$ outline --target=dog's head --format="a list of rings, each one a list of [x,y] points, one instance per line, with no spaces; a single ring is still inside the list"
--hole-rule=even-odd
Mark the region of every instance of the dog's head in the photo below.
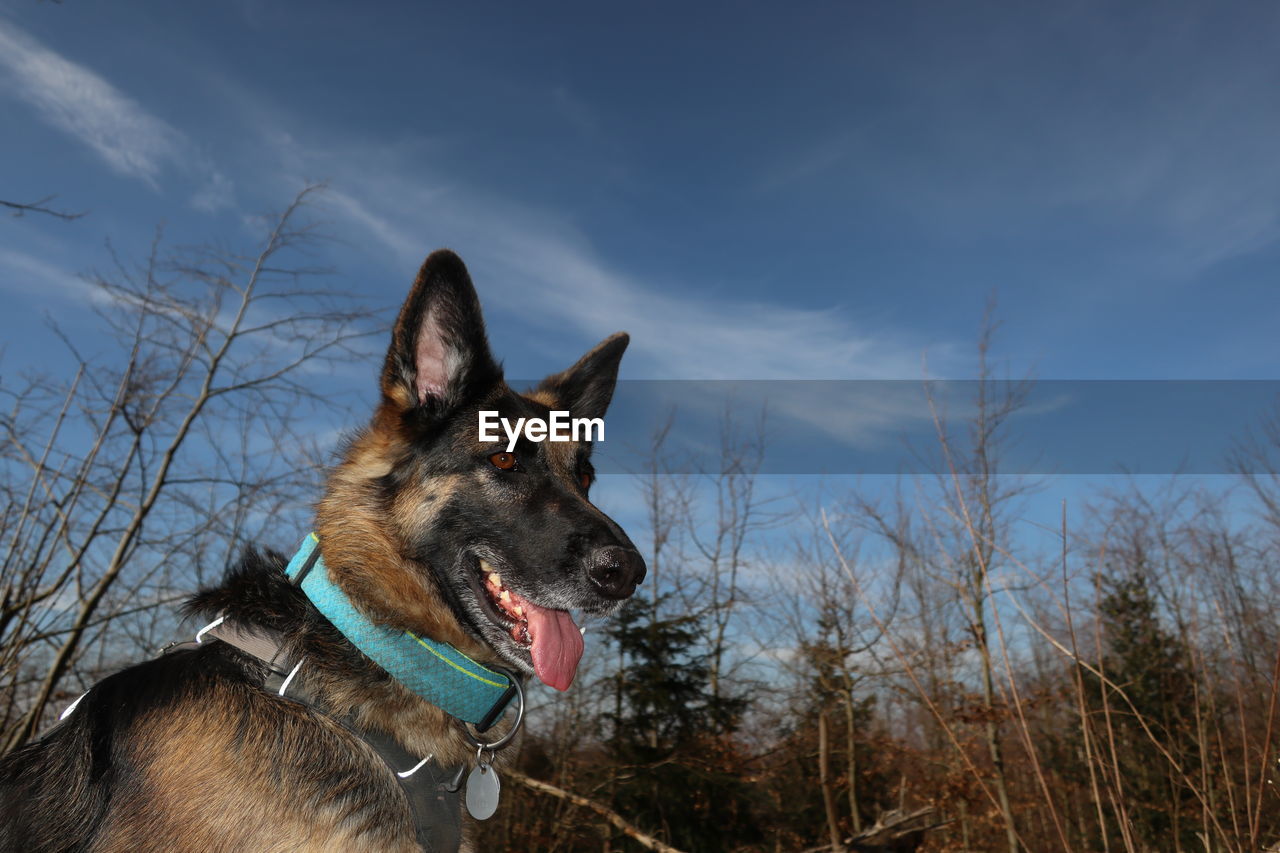
[[[523,436],[509,453],[507,436],[499,429],[499,441],[480,441],[479,412],[494,411],[514,425],[518,418],[548,419],[552,410],[567,410],[573,418],[602,418],[611,399],[627,334],[611,335],[567,370],[549,377],[527,395],[509,389],[488,347],[479,301],[464,264],[452,251],[437,251],[426,260],[396,322],[381,378],[382,403],[373,429],[395,437],[382,443],[390,457],[376,487],[396,543],[408,565],[427,573],[463,632],[491,648],[502,660],[562,691],[570,685],[583,650],[583,638],[571,611],[599,616],[614,611],[645,576],[645,562],[621,528],[588,500],[593,474],[590,441],[532,441]]]

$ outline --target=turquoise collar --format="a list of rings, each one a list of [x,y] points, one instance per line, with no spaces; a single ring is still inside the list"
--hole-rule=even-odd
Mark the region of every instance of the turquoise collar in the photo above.
[[[455,717],[474,724],[481,733],[497,721],[517,691],[509,675],[482,666],[450,645],[404,631],[399,631],[375,624],[355,608],[345,594],[330,580],[321,556],[316,533],[307,536],[286,569],[286,574],[341,634],[378,665],[416,694]]]

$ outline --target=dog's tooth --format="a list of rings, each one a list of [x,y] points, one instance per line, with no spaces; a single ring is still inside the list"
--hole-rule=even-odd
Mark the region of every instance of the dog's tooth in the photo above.
[[[497,586],[501,586],[501,582],[500,575],[495,571],[490,571],[488,577],[493,584]]]
[[[517,605],[513,609],[514,614],[518,617],[523,617],[524,613],[524,610],[522,606]]]
[[[505,603],[510,601],[510,594],[507,590],[503,590],[499,596],[499,600]]]

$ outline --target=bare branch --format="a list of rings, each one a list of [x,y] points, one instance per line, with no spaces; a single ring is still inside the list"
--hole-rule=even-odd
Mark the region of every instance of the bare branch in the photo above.
[[[67,221],[74,220],[82,217],[87,214],[83,212],[71,213],[66,211],[58,210],[47,205],[58,197],[50,195],[36,201],[27,203],[21,203],[0,199],[0,206],[13,211],[12,216],[21,217],[28,213],[36,213],[50,216]]]
[[[552,796],[590,810],[601,816],[610,824],[647,849],[665,853],[682,853],[678,849],[670,846],[637,828],[616,812],[604,805],[577,794],[572,793],[549,783],[534,779],[514,769],[504,769],[503,773],[533,791]]]

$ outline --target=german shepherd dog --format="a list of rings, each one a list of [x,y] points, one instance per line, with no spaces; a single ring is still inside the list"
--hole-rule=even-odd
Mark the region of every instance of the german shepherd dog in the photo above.
[[[209,620],[220,614],[243,631],[273,637],[281,658],[299,662],[279,690],[267,686],[269,658],[208,636],[111,676],[92,687],[55,729],[0,761],[0,851],[66,851],[407,851],[470,848],[459,799],[446,800],[433,814],[454,833],[425,830],[388,752],[432,760],[457,787],[463,771],[490,759],[461,722],[381,667],[326,617],[286,569],[284,555],[250,550],[219,586],[199,592],[187,604],[187,613]],[[479,440],[478,412],[496,409],[505,418],[547,418],[551,410],[567,410],[575,417],[602,417],[611,399],[627,334],[617,333],[525,395],[512,392],[489,349],[476,292],[460,258],[444,249],[427,258],[394,326],[380,381],[381,399],[370,424],[349,440],[317,507],[318,571],[377,629],[446,645],[483,667],[497,668],[521,683],[531,675],[562,691],[574,678],[584,641],[569,611],[606,616],[632,594],[645,575],[645,563],[623,530],[588,501],[593,476],[590,442],[520,441],[515,448]],[[493,731],[509,730],[514,721],[505,718]]]

